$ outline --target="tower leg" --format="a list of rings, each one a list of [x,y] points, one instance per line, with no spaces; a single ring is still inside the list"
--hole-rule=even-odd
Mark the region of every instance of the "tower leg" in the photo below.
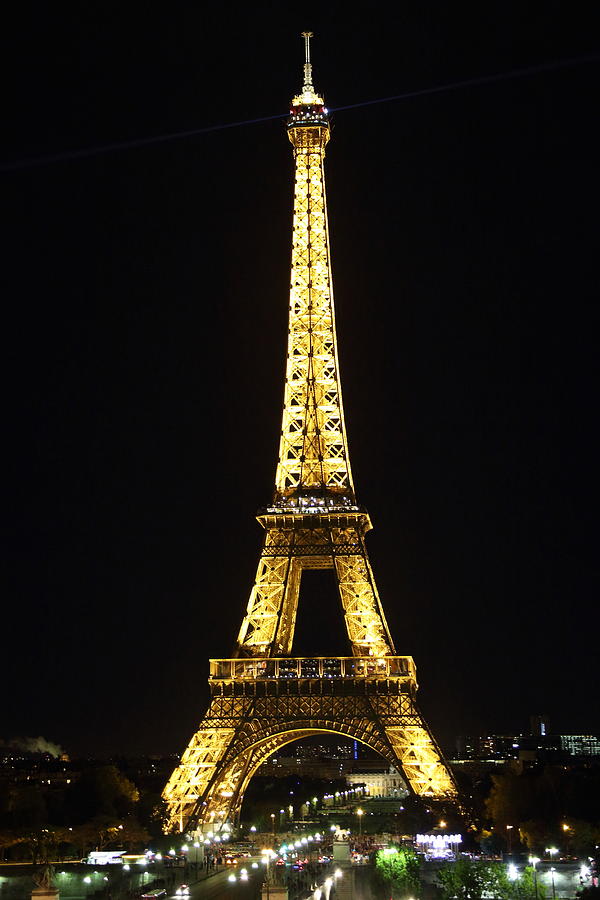
[[[357,740],[372,748],[403,774],[409,790],[418,796],[451,799],[457,795],[454,781],[428,728],[409,693],[400,693],[396,684],[394,693],[383,694],[395,684],[382,677],[372,676],[347,684],[319,678],[288,682],[275,680],[270,683],[231,684],[237,690],[262,690],[262,695],[250,697],[216,696],[162,794],[169,805],[171,829],[180,831],[189,825],[209,825],[216,831],[225,821],[237,821],[246,788],[252,776],[267,758],[287,743],[319,733],[333,733]]]

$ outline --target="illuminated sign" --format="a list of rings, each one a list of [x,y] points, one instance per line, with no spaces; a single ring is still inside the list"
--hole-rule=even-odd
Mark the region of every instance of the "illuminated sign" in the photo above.
[[[428,846],[436,850],[444,850],[450,847],[462,843],[462,836],[459,834],[450,835],[444,834],[430,835],[416,834],[415,839],[416,843]]]

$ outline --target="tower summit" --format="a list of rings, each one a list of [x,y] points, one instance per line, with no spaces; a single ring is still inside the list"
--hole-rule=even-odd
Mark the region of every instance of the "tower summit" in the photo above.
[[[325,503],[354,503],[354,496],[343,413],[337,354],[325,189],[324,166],[325,149],[330,136],[329,121],[323,98],[314,91],[310,58],[310,32],[304,32],[305,46],[304,82],[302,92],[292,99],[287,131],[295,152],[295,180],[288,346],[283,416],[276,480],[275,504],[294,506],[303,505],[318,497]]]
[[[210,706],[164,790],[173,829],[209,824],[213,830],[238,817],[246,786],[259,765],[287,743],[320,733],[336,733],[363,742],[403,773],[408,789],[419,796],[450,801],[456,797],[455,783],[415,702],[417,688],[416,671],[412,657],[397,657],[365,547],[365,535],[372,526],[366,510],[357,504],[350,467],[339,374],[323,162],[330,132],[327,108],[313,87],[309,32],[304,32],[305,56],[302,92],[293,98],[286,129],[294,152],[295,174],[288,345],[281,434],[273,500],[257,517],[265,532],[256,577],[231,659],[210,660]],[[307,569],[331,569],[335,573],[351,656],[293,658],[292,650],[302,572]]]

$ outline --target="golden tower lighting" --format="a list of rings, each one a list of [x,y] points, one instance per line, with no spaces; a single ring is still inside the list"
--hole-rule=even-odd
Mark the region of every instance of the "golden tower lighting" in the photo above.
[[[244,790],[255,771],[272,754],[291,741],[319,733],[337,733],[364,742],[402,772],[410,791],[425,797],[455,799],[455,783],[416,704],[416,669],[411,657],[397,657],[365,547],[365,535],[372,526],[367,511],[356,502],[344,420],[338,362],[323,162],[330,132],[327,108],[313,86],[309,32],[305,32],[304,82],[301,93],[293,98],[287,128],[295,159],[295,180],[287,363],[281,436],[273,502],[256,516],[265,532],[255,580],[232,658],[210,661],[211,704],[164,790],[173,830],[207,824],[216,829],[239,816]],[[351,653],[350,657],[291,658],[301,578],[304,569],[331,569],[335,572]]]

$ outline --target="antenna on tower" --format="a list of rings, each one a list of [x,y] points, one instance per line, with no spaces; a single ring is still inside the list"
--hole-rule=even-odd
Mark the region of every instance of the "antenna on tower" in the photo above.
[[[307,91],[314,92],[314,87],[312,83],[312,68],[310,60],[310,38],[314,36],[312,32],[306,31],[301,33],[304,38],[305,46],[304,82],[303,91]]]

